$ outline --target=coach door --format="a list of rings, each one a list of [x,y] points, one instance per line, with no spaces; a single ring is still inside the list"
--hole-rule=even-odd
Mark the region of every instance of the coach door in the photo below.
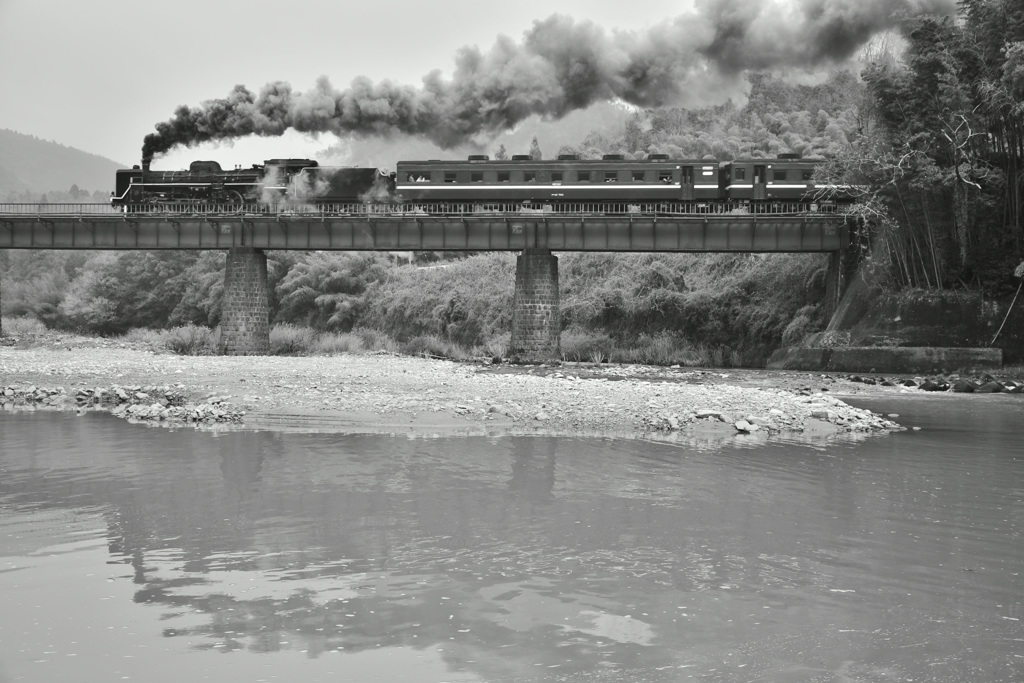
[[[694,168],[691,166],[683,166],[681,169],[681,190],[680,199],[684,201],[694,200]]]
[[[763,165],[755,165],[753,173],[753,200],[765,200],[767,195],[766,188],[766,184],[767,180],[766,175],[766,167]]]

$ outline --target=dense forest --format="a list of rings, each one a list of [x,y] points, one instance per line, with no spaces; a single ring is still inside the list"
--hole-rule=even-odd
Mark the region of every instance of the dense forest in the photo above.
[[[1017,0],[962,0],[959,18],[914,18],[901,32],[876,37],[864,51],[860,73],[839,69],[814,84],[795,84],[772,74],[750,74],[748,101],[698,108],[635,110],[615,133],[595,132],[551,150],[531,149],[534,154],[578,153],[585,158],[615,152],[640,158],[649,153],[724,160],[792,153],[827,159],[818,181],[852,184],[858,188],[859,267],[874,284],[889,291],[971,289],[999,299],[1018,289],[1024,249],[1024,6]],[[569,355],[629,356],[629,349],[704,348],[735,364],[760,364],[773,349],[824,327],[824,258],[819,255],[594,255],[560,254],[564,351]],[[429,337],[469,349],[499,346],[509,330],[515,256],[493,253],[469,256],[270,252],[272,321],[324,332],[374,330],[401,342]],[[116,335],[133,328],[218,325],[225,255],[218,253],[167,252],[10,252],[0,254],[4,316],[34,316],[49,326]]]

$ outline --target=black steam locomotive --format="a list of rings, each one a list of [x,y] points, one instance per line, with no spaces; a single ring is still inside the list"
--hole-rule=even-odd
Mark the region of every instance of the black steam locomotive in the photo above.
[[[115,189],[111,195],[111,203],[126,210],[179,209],[229,208],[233,206],[252,208],[277,206],[287,202],[319,204],[327,202],[365,202],[394,194],[393,176],[373,168],[339,167],[320,167],[317,161],[308,159],[272,159],[248,168],[223,169],[217,161],[193,161],[188,170],[170,171],[153,171],[146,165],[116,171]]]
[[[586,210],[613,212],[642,205],[669,206],[695,211],[722,212],[744,207],[786,204],[789,210],[816,210],[850,200],[847,188],[817,185],[813,173],[820,162],[784,154],[777,158],[728,161],[673,159],[663,154],[652,154],[642,161],[609,154],[598,160],[582,160],[573,155],[562,155],[554,160],[535,160],[527,155],[514,155],[511,160],[492,160],[480,154],[463,161],[399,161],[393,174],[375,168],[325,167],[310,159],[273,159],[246,169],[223,170],[216,161],[195,161],[187,171],[150,171],[147,166],[118,171],[111,202],[127,211],[166,210],[213,207],[271,211],[290,206],[326,211],[352,209],[353,205],[413,206],[422,211],[490,211],[582,207]]]

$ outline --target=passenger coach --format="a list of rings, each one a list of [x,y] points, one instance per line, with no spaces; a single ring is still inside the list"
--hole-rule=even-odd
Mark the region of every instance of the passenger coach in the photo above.
[[[721,163],[720,179],[723,199],[733,202],[768,201],[801,202],[814,198],[818,189],[813,181],[815,167],[821,161],[801,160],[798,155],[781,155],[777,158],[747,159]]]
[[[719,163],[715,161],[669,159],[667,155],[653,154],[643,160],[627,160],[621,155],[606,155],[600,160],[580,160],[574,155],[561,155],[555,160],[534,160],[527,155],[516,155],[510,160],[492,160],[483,155],[469,157],[467,161],[399,161],[396,170],[396,191],[403,201],[478,203],[634,203],[696,201],[716,201],[719,196]]]

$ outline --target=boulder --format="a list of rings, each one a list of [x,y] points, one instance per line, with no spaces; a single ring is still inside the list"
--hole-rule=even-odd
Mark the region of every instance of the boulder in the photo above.
[[[992,380],[993,381],[988,381],[979,386],[974,390],[978,393],[999,393],[1004,391],[1003,385],[996,381]]]

